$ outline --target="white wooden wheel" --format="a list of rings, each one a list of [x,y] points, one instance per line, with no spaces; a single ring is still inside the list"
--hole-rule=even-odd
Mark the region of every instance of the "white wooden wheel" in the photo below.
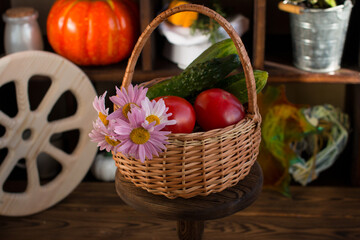
[[[14,82],[16,91],[16,97],[18,112],[14,117],[10,117],[0,110],[0,123],[6,132],[0,138],[0,149],[7,148],[7,153],[0,165],[0,215],[15,216],[21,216],[33,214],[49,208],[67,196],[82,180],[88,171],[93,161],[97,151],[96,145],[90,141],[88,135],[92,128],[92,122],[96,117],[96,112],[91,105],[96,94],[95,90],[87,76],[75,65],[61,56],[46,51],[27,51],[11,54],[0,59],[0,87],[10,82]],[[51,84],[40,104],[34,111],[30,110],[28,91],[29,79],[35,75],[48,76],[51,80]],[[2,186],[20,159],[26,159],[27,185],[25,191],[20,193],[6,192]],[[77,104],[76,112],[68,117],[49,122],[48,115],[59,98],[65,91],[69,91],[75,96]],[[61,172],[50,182],[44,185],[40,184],[40,179],[37,167],[37,157],[42,153],[49,155],[61,164]],[[72,130],[79,130],[79,140],[74,150],[69,154],[54,146],[50,141],[50,136]],[[22,134],[30,129],[31,134],[29,138],[24,139]]]

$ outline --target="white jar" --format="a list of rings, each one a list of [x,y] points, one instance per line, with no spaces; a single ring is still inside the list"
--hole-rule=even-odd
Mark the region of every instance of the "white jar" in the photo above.
[[[5,23],[4,41],[5,53],[8,54],[21,51],[30,50],[43,50],[43,41],[41,32],[37,21],[38,13],[35,9],[27,7],[23,7],[19,8],[12,8],[7,10],[3,15],[3,19]]]

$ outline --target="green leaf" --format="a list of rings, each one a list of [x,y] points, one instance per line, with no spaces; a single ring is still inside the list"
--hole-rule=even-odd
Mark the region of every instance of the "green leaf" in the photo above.
[[[325,0],[325,1],[330,7],[334,7],[337,6],[336,0]]]

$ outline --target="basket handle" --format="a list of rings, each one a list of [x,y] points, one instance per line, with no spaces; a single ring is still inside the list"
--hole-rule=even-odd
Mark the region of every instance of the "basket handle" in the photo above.
[[[257,105],[257,101],[256,88],[252,65],[249,58],[243,43],[239,36],[228,21],[219,14],[213,10],[201,5],[193,4],[184,4],[173,8],[165,10],[156,17],[146,28],[139,38],[137,42],[129,59],[125,72],[123,79],[122,86],[123,87],[127,88],[131,83],[134,72],[135,66],[139,56],[147,40],[150,36],[153,31],[160,23],[164,21],[170,16],[180,12],[189,11],[194,11],[205,15],[213,19],[219,23],[225,30],[234,42],[243,67],[246,80],[246,84],[248,93],[248,114],[253,115],[254,121],[259,122],[260,118],[259,110]]]

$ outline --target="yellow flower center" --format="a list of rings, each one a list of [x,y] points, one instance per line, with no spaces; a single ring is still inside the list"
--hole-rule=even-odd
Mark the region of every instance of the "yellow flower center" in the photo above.
[[[130,136],[131,141],[136,144],[143,144],[147,142],[150,138],[150,134],[147,130],[142,127],[138,127],[140,128],[136,128],[131,131]]]
[[[154,115],[150,115],[146,117],[146,120],[150,123],[155,121],[157,123],[154,125],[159,125],[160,123],[160,118],[159,120],[158,116]]]
[[[107,143],[113,146],[115,146],[121,143],[119,142],[121,141],[116,141],[111,139],[109,136],[105,136],[105,139]]]
[[[127,118],[128,118],[127,116],[130,111],[131,113],[131,106],[132,104],[138,107],[139,106],[134,103],[127,103],[127,104],[123,106],[122,111],[123,115]]]
[[[98,115],[100,119],[106,127],[107,125],[108,127],[109,122],[106,118],[108,117],[101,112],[100,111]]]

